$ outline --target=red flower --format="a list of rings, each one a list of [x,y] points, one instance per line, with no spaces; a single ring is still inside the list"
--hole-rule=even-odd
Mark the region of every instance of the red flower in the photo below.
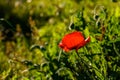
[[[86,42],[87,44],[90,40],[90,37],[89,37],[86,39],[84,39],[84,37],[81,32],[77,31],[75,31],[73,32],[68,34],[64,36],[61,42],[59,43],[59,47],[60,47],[67,52],[70,50],[75,49],[76,49],[77,52],[78,50],[78,49],[84,46],[85,44],[86,46]]]

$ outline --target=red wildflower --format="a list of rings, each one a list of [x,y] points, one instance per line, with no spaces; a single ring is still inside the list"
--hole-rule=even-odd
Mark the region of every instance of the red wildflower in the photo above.
[[[84,39],[84,37],[81,32],[77,31],[75,31],[73,32],[68,34],[64,36],[62,40],[59,44],[59,48],[60,47],[67,52],[70,50],[75,49],[76,49],[77,52],[78,50],[78,49],[82,47],[87,43],[90,41],[90,37],[89,37],[86,39]]]

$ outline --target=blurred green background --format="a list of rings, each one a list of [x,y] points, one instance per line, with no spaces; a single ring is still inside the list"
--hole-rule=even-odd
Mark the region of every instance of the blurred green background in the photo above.
[[[0,0],[0,79],[3,80],[89,80],[119,80],[120,78],[120,0]],[[67,33],[71,32],[76,30],[81,31],[85,37],[91,36],[91,40],[90,43],[78,50],[80,56],[73,50],[67,53],[61,50],[58,45],[63,36]]]

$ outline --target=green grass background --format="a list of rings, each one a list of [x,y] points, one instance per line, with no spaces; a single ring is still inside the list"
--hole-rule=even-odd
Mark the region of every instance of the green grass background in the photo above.
[[[119,80],[120,78],[120,0],[10,0],[0,0],[0,79],[3,80],[89,80]],[[78,50],[79,55],[73,50],[67,53],[61,50],[58,45],[63,36],[67,33],[71,32],[76,30],[80,31],[84,34],[85,38],[89,36],[91,37],[91,41],[85,46]]]

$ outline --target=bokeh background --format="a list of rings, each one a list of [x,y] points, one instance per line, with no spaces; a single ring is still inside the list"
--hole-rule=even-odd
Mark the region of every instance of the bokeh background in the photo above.
[[[89,80],[119,80],[120,78],[120,0],[0,0],[0,79],[3,80]],[[90,43],[78,50],[79,55],[73,50],[67,53],[61,50],[58,45],[64,35],[75,30],[80,31],[84,34],[85,38],[89,36],[91,37]]]

